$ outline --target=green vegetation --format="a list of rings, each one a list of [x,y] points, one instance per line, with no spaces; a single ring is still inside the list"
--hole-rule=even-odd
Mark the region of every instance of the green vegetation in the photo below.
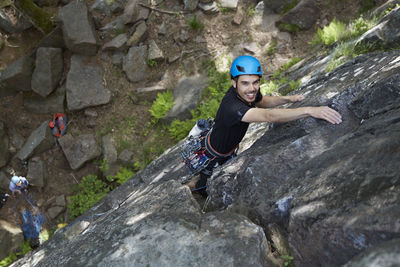
[[[196,16],[194,16],[188,20],[189,27],[193,30],[202,30],[204,28],[204,24],[200,21],[198,21]]]
[[[150,113],[154,119],[154,122],[156,122],[160,119],[171,109],[174,104],[174,99],[173,95],[171,91],[165,91],[165,92],[157,94],[157,98],[156,99],[149,110]]]
[[[262,95],[270,95],[275,92],[276,92],[279,86],[278,83],[277,83],[273,81],[269,81],[260,85],[260,91]]]
[[[294,266],[293,261],[295,259],[291,256],[287,254],[279,256],[284,260],[284,262],[283,266],[287,267],[291,267]]]
[[[269,56],[274,54],[275,53],[276,45],[277,47],[277,42],[274,38],[271,42],[270,46],[269,46],[267,51],[267,55],[269,55]]]
[[[74,188],[75,195],[69,197],[70,202],[67,206],[69,210],[70,214],[70,218],[73,219],[81,215],[88,209],[99,201],[105,196],[106,196],[109,191],[108,185],[97,177],[96,175],[89,175],[84,177],[83,177],[81,182]]]
[[[0,267],[7,266],[11,264],[14,261],[21,257],[33,249],[31,248],[30,243],[28,240],[23,243],[19,245],[19,252],[13,253],[15,252],[10,252],[8,256],[0,261]]]
[[[18,10],[31,19],[35,27],[37,28],[44,33],[48,33],[54,28],[54,24],[51,15],[49,15],[46,11],[39,7],[31,0],[15,0],[17,1],[13,1],[13,6]]]
[[[359,17],[348,24],[338,21],[334,18],[329,25],[326,26],[322,29],[318,29],[317,33],[313,40],[312,40],[311,44],[315,45],[318,44],[324,44],[325,46],[329,46],[335,43],[340,42],[347,41],[352,38],[360,36],[367,31],[376,25],[378,19],[377,17],[373,17],[369,19],[366,19],[362,17]]]
[[[250,4],[247,10],[247,12],[246,12],[248,17],[250,17],[254,15],[255,13],[255,6],[254,4]]]
[[[278,28],[282,31],[290,32],[291,33],[295,33],[301,30],[301,29],[298,25],[294,24],[284,23],[280,23],[278,26]]]
[[[191,111],[192,118],[184,121],[178,120],[174,120],[169,127],[168,130],[171,137],[176,140],[180,140],[186,136],[194,125],[196,121],[202,118],[214,118],[218,109],[220,103],[227,90],[231,85],[231,81],[230,76],[228,72],[218,72],[215,66],[215,62],[210,62],[207,68],[210,79],[208,86],[205,93],[200,100],[200,103],[197,108]]]
[[[149,67],[153,67],[157,65],[157,62],[153,59],[149,59],[148,61],[147,59],[147,64]]]
[[[297,0],[296,0],[292,1],[292,2],[285,5],[284,6],[282,9],[281,14],[282,15],[286,14],[286,13],[292,9],[297,5],[299,1]]]

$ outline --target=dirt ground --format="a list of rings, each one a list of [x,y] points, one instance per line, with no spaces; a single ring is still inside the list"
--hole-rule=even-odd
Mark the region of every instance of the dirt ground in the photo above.
[[[155,127],[150,124],[151,118],[148,111],[158,92],[138,93],[136,89],[155,85],[164,77],[169,89],[173,88],[179,78],[185,76],[204,71],[202,61],[213,60],[219,62],[228,54],[236,50],[239,45],[255,42],[260,49],[258,56],[263,65],[266,75],[271,74],[293,57],[305,57],[310,50],[308,43],[313,37],[319,25],[322,26],[334,18],[345,21],[356,16],[359,6],[359,1],[334,1],[330,6],[324,1],[317,1],[321,7],[321,14],[318,24],[311,30],[290,35],[278,33],[273,24],[265,28],[249,14],[257,2],[249,0],[239,2],[245,16],[240,26],[234,25],[232,21],[236,11],[226,11],[211,15],[205,15],[198,11],[194,15],[205,25],[201,31],[194,31],[189,28],[188,21],[193,15],[171,15],[153,11],[147,21],[148,31],[148,40],[154,39],[167,58],[180,56],[179,60],[172,63],[160,62],[154,67],[150,68],[151,73],[150,78],[144,82],[130,83],[121,69],[113,65],[108,55],[99,52],[96,59],[104,70],[104,81],[107,88],[112,91],[112,100],[109,104],[92,108],[99,116],[89,118],[84,111],[71,112],[66,110],[69,119],[68,132],[75,136],[84,133],[94,133],[100,142],[101,135],[110,134],[121,142],[117,152],[127,147],[134,152],[133,162],[144,158],[143,152],[145,148],[155,155],[175,143],[166,135],[156,134]],[[34,187],[30,189],[34,197],[42,206],[44,213],[51,197],[59,195],[69,196],[73,192],[72,188],[86,175],[99,173],[98,163],[90,162],[76,172],[72,170],[59,147],[55,146],[51,150],[40,155],[47,165],[48,177],[46,186],[41,190]],[[0,99],[0,118],[9,129],[13,127],[26,138],[44,121],[51,119],[52,114],[32,114],[23,108],[24,95],[21,93],[15,96]],[[2,33],[1,38],[6,42],[0,52],[0,70],[24,54],[31,53],[43,35],[33,27],[19,34],[9,35]],[[27,175],[27,164],[13,161],[1,170],[11,177],[10,170],[14,169],[18,175]],[[0,219],[15,221],[13,208],[17,200],[11,199],[0,211]],[[164,1],[159,8],[172,11],[178,7],[183,8],[182,2],[174,1]],[[278,42],[275,53],[269,56],[264,52],[278,35]],[[48,219],[50,227],[67,220],[63,215],[54,220]],[[159,37],[158,30],[162,23],[167,24],[167,35]],[[103,25],[114,18],[106,17],[93,13]],[[188,36],[188,41],[177,41],[184,30]],[[102,45],[110,40],[111,36],[101,35]],[[129,127],[120,127],[127,121],[132,123]],[[68,59],[64,68],[68,70]],[[70,57],[66,51],[65,58]]]

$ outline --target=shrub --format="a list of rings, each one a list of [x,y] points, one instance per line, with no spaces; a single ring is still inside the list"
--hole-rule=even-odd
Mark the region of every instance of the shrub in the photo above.
[[[157,62],[153,59],[149,59],[148,61],[147,59],[147,64],[149,67],[153,67],[157,65]]]
[[[173,95],[171,91],[166,91],[162,93],[158,93],[157,96],[156,100],[153,102],[152,106],[149,110],[150,114],[154,117],[155,121],[156,122],[164,116],[173,105],[174,103],[173,99]]]
[[[192,18],[188,20],[189,27],[193,30],[202,30],[204,28],[204,24],[202,22],[198,21],[196,16],[193,16]]]
[[[89,175],[82,178],[82,180],[74,189],[75,195],[69,197],[70,202],[68,205],[69,210],[71,219],[78,217],[82,214],[88,209],[99,201],[105,196],[106,196],[109,190],[107,184],[99,179],[94,175]]]
[[[338,41],[348,39],[351,35],[350,29],[349,31],[346,26],[343,22],[337,21],[335,17],[328,26],[326,26],[322,29],[318,29],[316,37],[314,37],[313,41],[310,43],[315,44],[319,44],[321,43],[327,46],[329,46]]]
[[[124,167],[120,167],[120,168],[115,176],[112,176],[110,175],[106,177],[108,181],[112,182],[115,181],[120,185],[124,183],[131,178],[134,174],[134,173],[130,168]]]
[[[267,55],[273,55],[275,53],[275,49],[277,45],[277,41],[274,39],[273,41],[272,39],[270,46],[269,46],[267,51]]]
[[[274,92],[276,92],[279,86],[278,84],[272,81],[267,81],[269,82],[264,83],[260,86],[260,90],[262,95],[269,95],[273,93]]]

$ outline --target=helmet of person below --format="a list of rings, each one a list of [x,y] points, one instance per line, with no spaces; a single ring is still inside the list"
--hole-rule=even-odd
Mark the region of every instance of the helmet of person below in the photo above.
[[[260,62],[254,57],[246,55],[242,56],[240,56],[235,59],[232,64],[230,72],[230,73],[233,79],[234,78],[241,75],[257,75],[262,76],[262,70]]]
[[[13,176],[11,179],[11,181],[15,184],[16,184],[20,181],[20,177],[16,176]]]

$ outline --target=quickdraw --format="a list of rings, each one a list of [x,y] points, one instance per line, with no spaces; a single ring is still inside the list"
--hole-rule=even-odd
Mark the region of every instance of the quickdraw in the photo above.
[[[202,170],[208,166],[208,164],[215,158],[209,158],[206,154],[206,150],[204,146],[203,147],[205,136],[195,137],[190,136],[182,146],[181,157],[182,155],[182,160],[188,168],[191,175],[193,175],[198,173]]]

